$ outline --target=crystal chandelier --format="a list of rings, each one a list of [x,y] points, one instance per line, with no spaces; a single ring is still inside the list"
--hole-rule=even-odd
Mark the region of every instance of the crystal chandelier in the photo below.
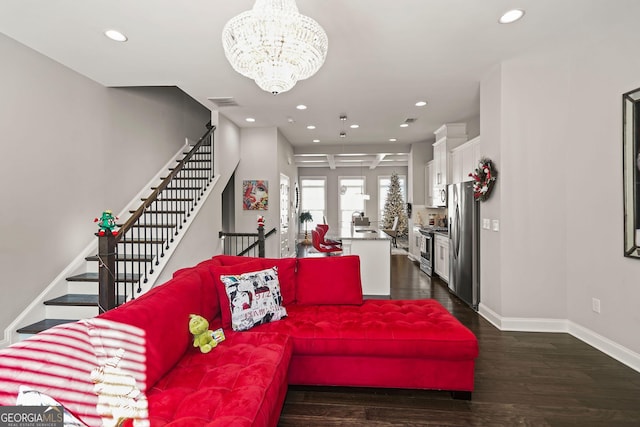
[[[225,26],[222,33],[222,41],[226,57],[237,72],[254,80],[261,89],[276,94],[288,91],[300,80],[306,79],[315,74],[325,61],[328,47],[328,38],[321,26],[314,20],[299,13],[294,0],[256,0],[253,9],[242,13],[231,19]]]

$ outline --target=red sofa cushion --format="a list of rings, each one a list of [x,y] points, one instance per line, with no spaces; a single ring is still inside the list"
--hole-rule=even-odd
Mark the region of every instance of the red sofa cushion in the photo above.
[[[231,265],[248,262],[250,260],[259,260],[263,269],[271,268],[275,266],[278,268],[278,275],[283,302],[284,306],[295,303],[296,283],[296,258],[258,258],[237,256],[225,255],[218,255],[212,259],[222,262],[222,265]]]
[[[152,385],[176,363],[185,351],[187,347],[191,347],[192,337],[188,328],[189,315],[210,312],[212,307],[205,307],[204,292],[205,286],[197,272],[187,272],[174,278],[163,284],[153,288],[145,294],[114,309],[101,314],[99,318],[134,326],[141,329],[145,336],[145,349],[147,364],[146,381],[147,389]]]
[[[311,306],[295,305],[287,308],[289,317],[277,322],[258,326],[253,330],[264,332],[276,332],[290,335],[293,340],[295,355],[341,355],[447,359],[454,360],[472,359],[478,356],[478,344],[475,335],[446,310],[441,304],[434,300],[367,300],[361,305]]]
[[[220,426],[276,426],[287,389],[287,372],[292,354],[290,340],[286,335],[257,333],[236,333],[228,330],[227,338],[208,354],[202,354],[196,349],[190,349],[171,371],[158,382],[148,393],[150,421],[152,426]]]
[[[302,258],[298,260],[298,266],[296,296],[296,303],[306,305],[330,304],[329,305],[353,304],[357,305],[362,304],[363,300],[359,257],[355,255],[315,258]]]
[[[176,270],[173,274],[173,278],[181,274],[192,271],[195,269],[203,267],[203,268],[207,268],[213,266],[219,266],[223,265],[220,259],[214,256],[213,258],[205,260],[200,262],[196,265],[192,267],[187,267]]]
[[[219,327],[221,320],[221,308],[217,290],[213,276],[211,273],[212,268],[223,265],[219,260],[215,258],[203,261],[193,267],[184,268],[176,271],[173,275],[174,278],[184,274],[192,273],[196,274],[200,277],[203,286],[202,303],[203,310],[199,313],[193,313],[200,315],[209,320],[211,328],[215,330],[214,326]]]

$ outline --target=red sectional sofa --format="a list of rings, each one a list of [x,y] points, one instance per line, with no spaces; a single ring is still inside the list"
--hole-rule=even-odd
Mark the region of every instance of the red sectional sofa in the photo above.
[[[131,393],[143,408],[144,419],[148,408],[148,420],[138,420],[134,425],[169,426],[276,426],[289,384],[435,389],[453,391],[455,397],[470,399],[474,386],[474,363],[479,351],[476,337],[435,300],[363,300],[358,256],[292,259],[264,259],[218,255],[193,267],[177,270],[171,280],[135,300],[92,319],[58,327],[0,351],[0,405],[13,405],[18,388],[25,385],[51,396],[88,425],[100,425],[101,413],[91,406],[105,398],[96,391],[96,380],[86,371],[94,364],[122,368],[136,380],[140,394]],[[279,285],[278,301],[286,310],[286,317],[256,325],[245,331],[234,331],[238,318],[231,312],[239,297],[229,289],[229,278],[274,267]],[[205,355],[192,346],[192,337],[187,328],[189,314],[199,314],[210,321],[210,329],[224,328],[225,340]],[[40,351],[43,341],[68,342],[59,339],[73,331],[73,342],[51,351]],[[124,356],[109,365],[108,359],[117,347],[126,349]],[[70,361],[79,366],[71,372],[62,370]],[[81,347],[88,354],[78,356]],[[73,388],[80,396],[69,392]]]

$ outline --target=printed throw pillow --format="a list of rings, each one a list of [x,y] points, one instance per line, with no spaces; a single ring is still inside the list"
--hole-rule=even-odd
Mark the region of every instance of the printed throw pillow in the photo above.
[[[220,276],[220,279],[224,285],[229,301],[231,313],[231,328],[236,331],[245,331],[255,326],[284,318],[287,314],[286,309],[282,305],[282,299],[276,266],[268,269],[236,275]]]

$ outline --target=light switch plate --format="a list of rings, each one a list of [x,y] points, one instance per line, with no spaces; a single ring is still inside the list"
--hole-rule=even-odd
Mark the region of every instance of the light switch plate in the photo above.
[[[493,231],[499,231],[499,220],[495,219],[496,220],[492,220],[492,227]]]
[[[490,219],[486,218],[483,218],[482,223],[482,228],[488,230],[490,229]]]

